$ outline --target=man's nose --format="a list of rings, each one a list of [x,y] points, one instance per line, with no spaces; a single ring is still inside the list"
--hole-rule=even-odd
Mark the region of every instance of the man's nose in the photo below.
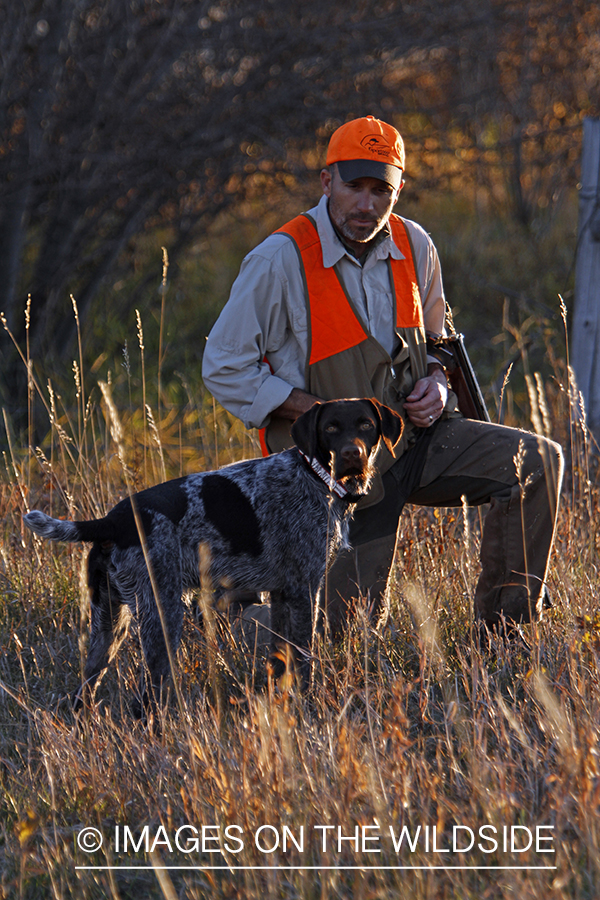
[[[361,211],[368,212],[373,212],[373,193],[369,190],[365,189],[359,193],[358,198],[358,207]]]

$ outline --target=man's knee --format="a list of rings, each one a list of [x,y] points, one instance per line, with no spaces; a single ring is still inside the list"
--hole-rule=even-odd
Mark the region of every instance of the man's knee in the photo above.
[[[528,453],[537,454],[543,459],[553,459],[557,461],[562,457],[562,449],[558,443],[546,437],[530,432],[523,432],[520,440]]]
[[[562,448],[558,443],[547,438],[529,433],[519,446],[519,450],[515,458],[515,468],[518,482],[525,488],[525,495],[527,495],[527,487],[533,481],[545,483],[548,494],[552,496],[552,503],[556,506],[562,482],[564,467],[564,460]]]

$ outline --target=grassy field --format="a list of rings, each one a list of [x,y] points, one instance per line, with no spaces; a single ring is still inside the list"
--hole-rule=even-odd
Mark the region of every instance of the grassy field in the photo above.
[[[553,607],[539,626],[525,630],[525,641],[479,653],[472,641],[470,599],[478,571],[479,511],[406,509],[402,520],[386,618],[370,623],[362,610],[341,645],[318,644],[314,688],[306,698],[267,679],[263,659],[237,642],[226,621],[217,616],[203,627],[189,614],[175,675],[179,690],[161,721],[142,726],[130,714],[140,652],[133,627],[97,692],[95,703],[76,722],[67,699],[80,683],[87,636],[88,600],[84,574],[85,548],[42,543],[22,527],[21,514],[34,506],[63,517],[100,515],[131,488],[258,454],[257,444],[207,398],[177,409],[145,396],[139,407],[108,383],[84,386],[76,368],[77,399],[68,412],[48,389],[40,389],[49,416],[43,450],[10,436],[0,490],[3,529],[0,605],[0,896],[30,898],[370,898],[489,900],[496,898],[596,898],[600,881],[600,710],[598,686],[600,654],[597,488],[591,477],[589,437],[577,416],[578,400],[563,363],[550,384],[531,378],[532,426],[562,440],[570,459],[549,586]]]

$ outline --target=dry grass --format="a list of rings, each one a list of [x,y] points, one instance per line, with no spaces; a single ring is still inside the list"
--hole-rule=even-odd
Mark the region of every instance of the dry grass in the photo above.
[[[171,701],[168,714],[149,728],[133,721],[128,705],[140,656],[133,629],[98,690],[95,705],[76,723],[66,698],[79,684],[88,627],[83,548],[44,544],[22,529],[21,514],[34,504],[63,515],[89,515],[106,509],[133,486],[256,453],[229,419],[208,405],[176,414],[163,407],[160,421],[146,410],[123,411],[107,386],[101,402],[88,401],[80,389],[78,413],[53,412],[44,453],[10,448],[0,489],[3,572],[0,585],[0,689],[1,869],[0,896],[31,898],[373,898],[595,898],[600,880],[599,662],[600,630],[596,487],[590,483],[588,435],[576,421],[569,435],[570,386],[559,381],[544,409],[553,431],[566,422],[564,439],[574,451],[549,583],[554,606],[540,626],[527,631],[529,649],[520,643],[483,657],[472,644],[470,598],[477,574],[478,512],[406,510],[386,623],[369,623],[361,613],[342,646],[319,645],[314,691],[305,698],[267,681],[262,660],[238,647],[223,621],[213,637],[189,615],[176,672],[183,705]],[[519,847],[528,829],[551,825],[551,853],[503,851],[504,827],[520,826]],[[471,852],[436,852],[452,847],[453,826],[471,827],[477,840]],[[81,830],[97,828],[105,840],[102,850],[88,854],[77,844]],[[405,841],[397,852],[394,843],[404,826],[420,839],[412,852]],[[499,847],[492,853],[491,830],[478,834],[485,825],[497,828]],[[186,843],[204,827],[205,848]],[[122,851],[127,827],[139,847]],[[461,847],[469,832],[456,832]]]

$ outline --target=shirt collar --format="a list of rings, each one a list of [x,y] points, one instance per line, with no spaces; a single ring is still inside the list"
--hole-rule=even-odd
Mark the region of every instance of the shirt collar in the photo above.
[[[325,268],[333,267],[345,256],[356,265],[360,265],[359,261],[347,250],[339,239],[329,217],[327,203],[327,197],[323,195],[318,205],[310,213],[315,220],[323,254],[323,264]],[[394,259],[405,259],[389,233],[368,255],[368,261],[372,263],[390,256]]]

